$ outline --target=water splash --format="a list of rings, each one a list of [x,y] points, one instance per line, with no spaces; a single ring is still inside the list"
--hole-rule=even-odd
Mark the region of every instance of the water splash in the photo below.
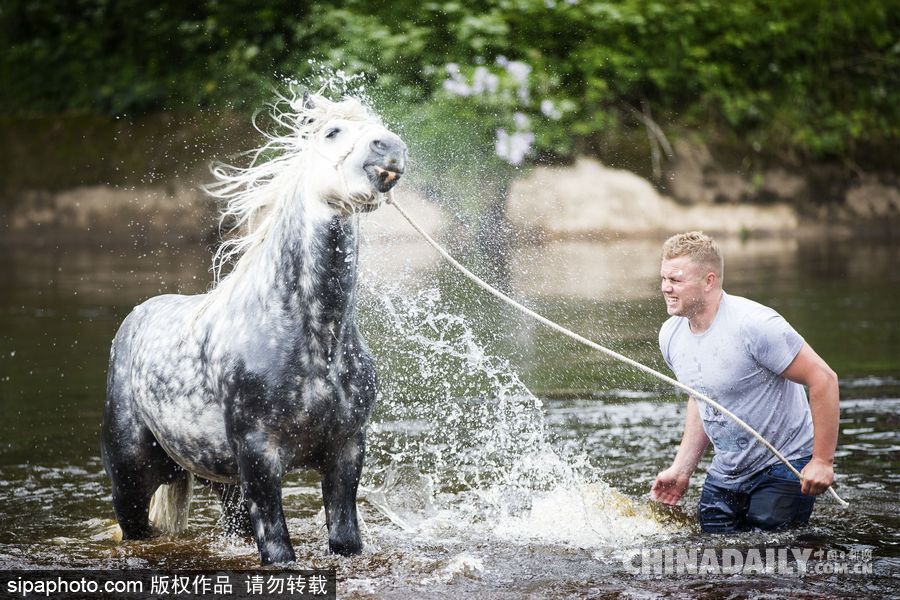
[[[351,74],[338,67],[312,59],[307,59],[309,74],[301,80],[291,76],[286,76],[281,78],[282,83],[291,90],[307,90],[322,93],[335,99],[350,96],[370,107],[374,105],[372,99],[367,90],[366,85],[370,79],[366,73],[359,73]]]
[[[364,329],[379,329],[374,349],[381,377],[381,395],[370,435],[370,462],[382,466],[381,471],[368,471],[363,497],[404,531],[438,537],[494,536],[507,541],[526,543],[540,542],[591,548],[631,543],[644,536],[673,532],[678,527],[659,518],[654,511],[609,487],[587,456],[554,444],[547,430],[541,403],[518,377],[506,359],[488,353],[466,318],[446,311],[439,288],[422,286],[421,281],[377,282],[378,277],[364,277],[361,301]]]

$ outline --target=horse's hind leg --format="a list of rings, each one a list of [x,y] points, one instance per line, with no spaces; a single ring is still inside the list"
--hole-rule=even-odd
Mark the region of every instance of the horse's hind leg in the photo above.
[[[329,549],[334,553],[346,556],[360,553],[363,546],[359,531],[356,500],[358,487],[364,460],[365,448],[364,432],[360,431],[357,435],[350,439],[339,452],[333,465],[323,472],[322,485],[323,496],[329,533]]]
[[[145,539],[151,536],[152,532],[148,517],[150,501],[159,485],[171,483],[186,474],[183,469],[167,456],[148,429],[138,421],[129,409],[130,402],[110,394],[106,402],[103,425],[101,431],[101,451],[104,467],[111,481],[113,505],[117,520],[122,530],[123,539]]]
[[[122,530],[123,539],[145,539],[151,536],[152,532],[148,517],[151,497],[160,485],[172,483],[180,476],[185,476],[184,471],[161,450],[155,441],[145,440],[147,444],[138,447],[108,442],[104,435],[103,452],[103,463],[112,485],[112,501],[117,520]],[[147,431],[145,436],[152,439],[152,435]]]

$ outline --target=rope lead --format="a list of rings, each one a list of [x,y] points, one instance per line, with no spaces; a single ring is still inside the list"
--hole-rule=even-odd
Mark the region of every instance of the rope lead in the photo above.
[[[716,401],[680,382],[638,362],[592,341],[553,322],[519,303],[488,284],[458,262],[420,227],[412,219],[396,201],[392,191],[387,191],[386,203],[392,204],[418,233],[453,266],[484,290],[499,299],[550,328],[585,345],[601,352],[634,368],[657,378],[712,406],[730,418],[762,444],[798,477],[802,480],[800,472],[770,443],[744,421]],[[833,488],[829,486],[828,491],[843,508],[850,505],[840,498]]]

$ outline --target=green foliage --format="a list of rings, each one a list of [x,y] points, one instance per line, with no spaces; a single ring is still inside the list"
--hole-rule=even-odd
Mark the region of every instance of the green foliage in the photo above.
[[[279,77],[307,78],[314,69],[308,59],[353,73],[369,73],[374,88],[398,106],[397,113],[429,122],[437,118],[463,123],[492,149],[494,132],[518,110],[529,115],[537,153],[566,156],[596,149],[599,139],[614,127],[638,127],[632,111],[648,105],[659,124],[719,128],[766,147],[797,149],[816,156],[848,155],[861,146],[895,144],[900,130],[900,11],[891,2],[802,0],[703,0],[667,2],[648,0],[481,0],[470,2],[324,0],[320,2],[215,0],[200,3],[171,0],[5,0],[0,11],[5,52],[0,57],[0,110],[15,115],[79,112],[132,115],[173,108],[207,106],[256,107],[269,96]],[[480,64],[493,69],[499,55],[531,65],[530,102],[504,106],[501,98],[449,97],[444,88],[447,63],[457,63],[468,78]],[[561,114],[549,119],[540,110],[541,100],[550,100]]]

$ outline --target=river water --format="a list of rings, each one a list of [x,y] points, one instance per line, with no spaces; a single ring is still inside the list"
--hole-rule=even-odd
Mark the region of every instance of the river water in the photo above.
[[[841,438],[836,460],[837,490],[852,505],[845,511],[823,496],[808,527],[786,532],[714,537],[700,535],[693,515],[703,474],[698,472],[680,509],[660,509],[646,495],[655,473],[669,465],[680,438],[685,403],[671,389],[511,313],[436,260],[426,246],[416,240],[386,241],[374,230],[364,244],[360,323],[379,364],[382,391],[369,436],[369,449],[360,500],[366,546],[361,557],[343,558],[328,555],[317,474],[300,472],[287,476],[283,496],[300,567],[336,567],[339,597],[732,597],[745,595],[851,597],[892,595],[900,583],[900,521],[897,508],[900,405],[900,246],[895,242],[827,239],[726,241],[726,290],[772,305],[793,324],[841,376]],[[246,569],[258,564],[253,542],[221,536],[212,494],[197,485],[188,531],[176,537],[125,543],[116,541],[108,484],[100,462],[98,442],[109,343],[119,323],[136,303],[162,292],[198,293],[209,285],[206,248],[21,248],[5,245],[0,262],[0,568],[71,568]],[[658,296],[658,241],[621,240],[604,242],[560,242],[514,249],[503,285],[527,305],[598,342],[664,371],[654,339],[666,312]],[[660,575],[641,569],[637,556],[667,549],[749,553],[783,549],[812,557],[805,577],[780,569],[767,573]]]

